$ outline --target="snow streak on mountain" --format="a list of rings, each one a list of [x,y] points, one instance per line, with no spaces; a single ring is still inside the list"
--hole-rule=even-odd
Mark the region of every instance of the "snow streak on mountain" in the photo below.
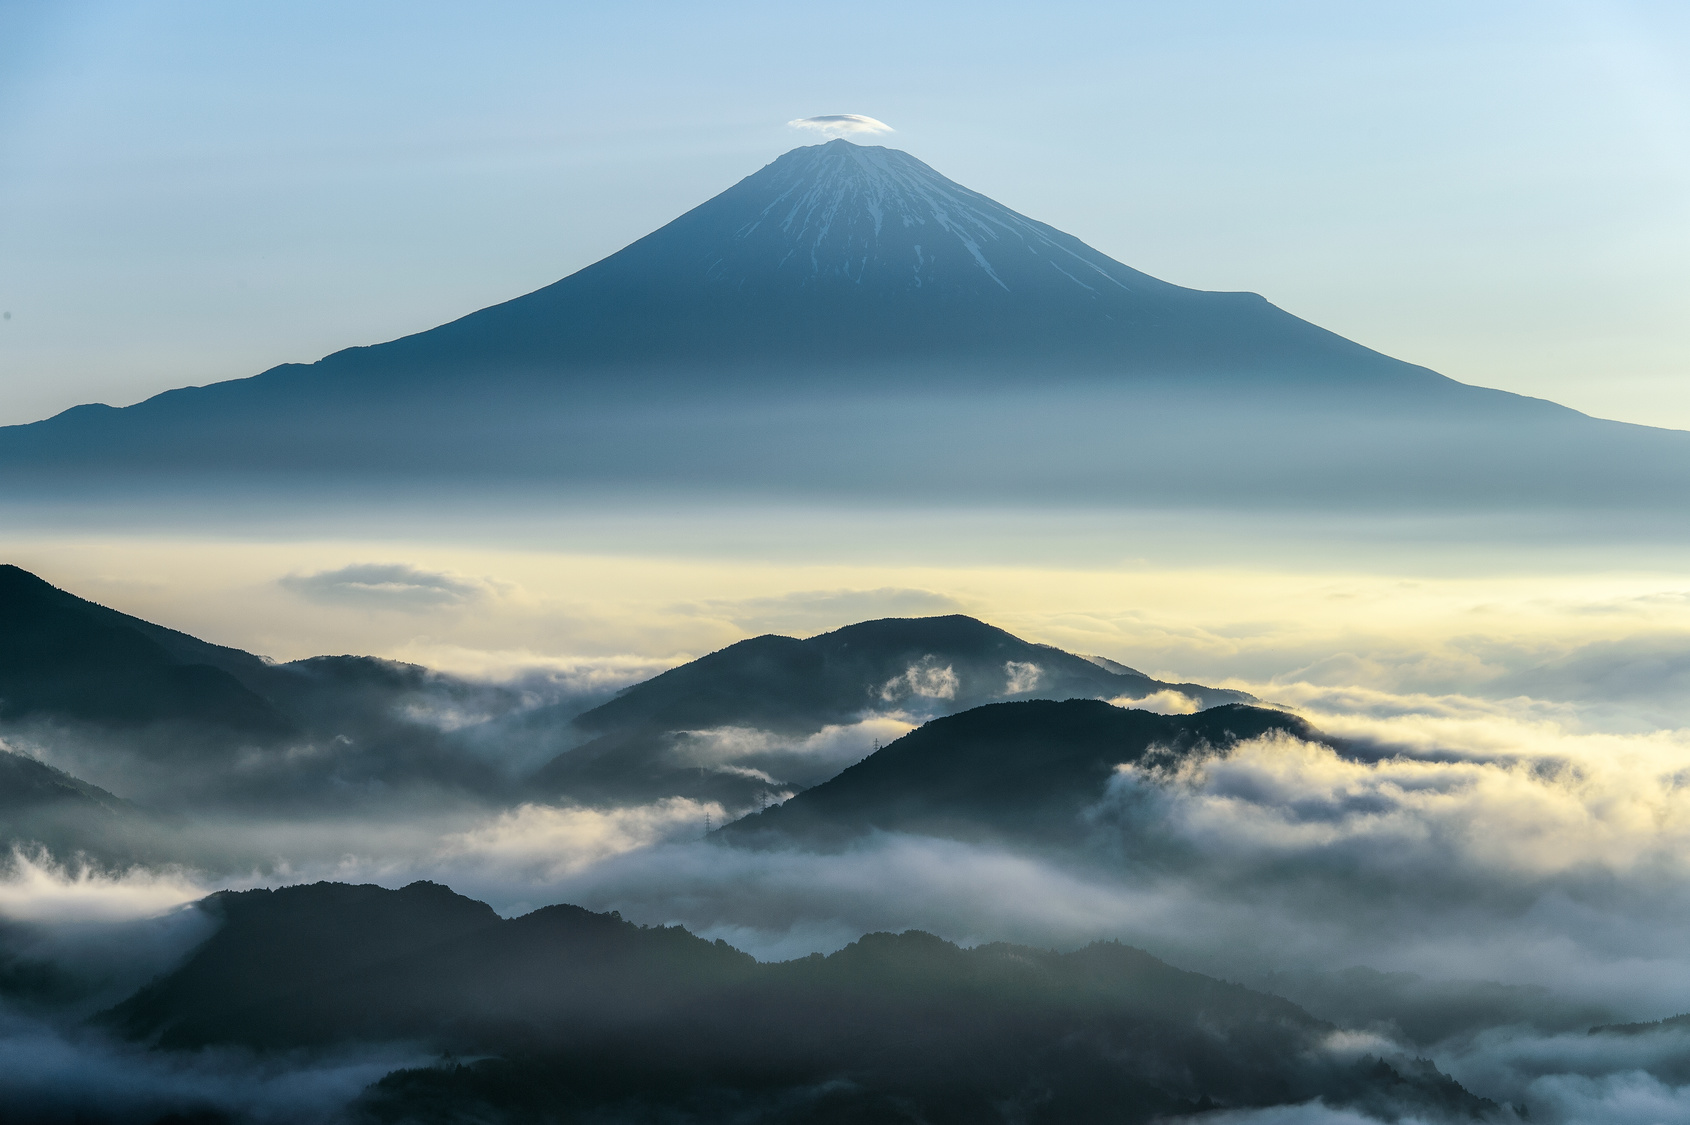
[[[966,290],[993,284],[1008,294],[1053,285],[1079,295],[1113,289],[1148,292],[1175,288],[1116,262],[1066,235],[953,182],[906,152],[837,141],[788,153],[729,193],[758,191],[768,199],[744,225],[736,229],[706,273],[711,282],[739,287],[766,283],[771,259],[780,282],[801,287],[829,278],[905,292],[935,286]]]

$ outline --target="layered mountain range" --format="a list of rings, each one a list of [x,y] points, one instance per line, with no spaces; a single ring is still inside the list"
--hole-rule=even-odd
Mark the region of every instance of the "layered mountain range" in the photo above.
[[[1462,384],[1339,337],[1247,293],[1202,292],[1161,281],[947,179],[907,153],[841,141],[795,150],[632,245],[548,287],[419,334],[209,386],[171,391],[125,409],[86,405],[33,425],[0,429],[0,474],[19,495],[151,487],[252,490],[392,489],[497,486],[507,501],[524,488],[576,498],[687,495],[894,499],[930,503],[1030,501],[1150,506],[1178,503],[1469,507],[1520,504],[1658,506],[1690,483],[1690,435],[1592,419],[1549,403]]]
[[[433,882],[397,889],[329,883],[220,893],[132,932],[141,953],[55,946],[51,924],[0,923],[0,1006],[61,1027],[80,1044],[129,1039],[114,1057],[151,1059],[166,1071],[228,1056],[268,1071],[350,1056],[439,1060],[389,1072],[334,1112],[356,1121],[553,1121],[812,1123],[847,1121],[1148,1122],[1233,1108],[1312,1106],[1379,1120],[1514,1121],[1515,1111],[1478,1096],[1414,1053],[1509,1021],[1566,1031],[1613,1017],[1519,987],[1483,984],[1433,990],[1402,974],[1313,972],[1233,984],[1108,940],[1059,951],[998,942],[965,949],[926,932],[868,933],[833,953],[762,963],[723,941],[562,904],[499,913]],[[1196,861],[1143,801],[1158,787],[1278,739],[1349,755],[1368,753],[1235,691],[1160,681],[1111,660],[1062,652],[963,616],[868,621],[808,638],[753,637],[608,696],[551,701],[373,658],[344,656],[277,664],[90,603],[13,566],[0,571],[0,841],[45,866],[38,849],[137,880],[132,864],[190,863],[209,880],[286,869],[304,840],[330,837],[316,862],[345,860],[334,832],[407,833],[399,849],[437,847],[433,816],[487,836],[538,812],[547,854],[584,841],[549,835],[544,816],[576,815],[575,828],[705,800],[747,815],[704,837],[689,824],[646,861],[660,865],[686,852],[701,894],[712,870],[791,861],[848,862],[890,839],[915,855],[972,853],[1090,879],[1123,868],[1174,876]],[[148,1095],[153,1120],[218,1120],[191,1084]],[[101,1120],[59,1099],[45,1120]],[[451,727],[428,717],[480,708],[482,721]],[[523,739],[548,748],[536,767]]]
[[[836,953],[771,964],[675,927],[648,927],[563,904],[509,919],[442,886],[421,882],[399,889],[326,884],[213,895],[199,905],[219,927],[182,965],[97,1018],[121,1034],[168,1048],[242,1047],[276,1052],[400,1039],[479,1060],[395,1072],[368,1090],[355,1109],[365,1120],[538,1122],[572,1118],[624,1122],[1146,1122],[1226,1107],[1292,1105],[1318,1099],[1382,1117],[1411,1114],[1457,1120],[1495,1118],[1501,1107],[1474,1095],[1424,1061],[1382,1059],[1331,1049],[1332,1027],[1288,1001],[1171,966],[1137,949],[1103,941],[1066,954],[1000,943],[965,950],[924,932],[869,934]]]
[[[0,841],[47,844],[59,855],[81,850],[110,861],[189,857],[168,852],[171,836],[152,815],[193,816],[220,809],[293,816],[376,809],[421,800],[497,807],[534,799],[605,808],[683,796],[741,810],[820,784],[925,721],[1010,701],[1074,699],[1192,710],[1251,701],[1240,691],[1161,681],[1104,658],[1071,655],[961,615],[863,622],[806,639],[767,635],[743,641],[615,693],[565,694],[544,684],[489,685],[372,657],[324,656],[282,664],[144,621],[75,596],[15,566],[0,567],[0,739],[0,766],[15,783],[0,802]],[[1101,786],[1103,778],[1086,776],[1080,788]],[[1101,715],[1128,712],[1100,702]]]

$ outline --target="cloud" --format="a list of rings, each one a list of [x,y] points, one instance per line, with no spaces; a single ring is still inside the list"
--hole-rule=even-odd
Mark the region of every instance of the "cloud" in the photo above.
[[[901,714],[871,715],[853,723],[828,725],[805,737],[748,727],[727,727],[677,732],[667,757],[673,764],[766,779],[778,790],[809,787],[825,781],[871,754],[875,749],[909,733],[915,726],[908,716]]]
[[[103,873],[82,862],[73,866],[54,861],[45,851],[27,852],[15,849],[0,873],[0,918],[31,922],[117,921],[155,917],[204,896],[206,890],[180,869],[149,870],[139,866],[118,874]]]
[[[6,1106],[8,1120],[48,1122],[92,1121],[239,1120],[262,1125],[293,1125],[342,1119],[347,1106],[370,1084],[398,1067],[426,1065],[432,1060],[405,1046],[367,1046],[309,1058],[266,1058],[239,1051],[160,1052],[0,1011],[0,1102]]]
[[[859,761],[872,752],[876,746],[889,743],[915,729],[915,724],[897,716],[875,715],[850,724],[829,724],[809,736],[797,737],[749,727],[726,727],[679,732],[674,757],[684,765],[710,767],[754,757],[778,754],[820,760],[836,770]]]
[[[719,826],[725,816],[722,806],[680,798],[671,798],[648,805],[606,810],[525,804],[479,827],[444,839],[438,855],[444,863],[469,863],[531,873],[531,877],[542,882],[558,879],[613,856],[648,847],[677,836],[701,836],[707,815]]]
[[[1007,679],[1004,691],[1006,695],[1016,695],[1036,690],[1043,677],[1043,670],[1037,663],[1009,661],[1004,665]]]
[[[871,117],[855,114],[831,114],[797,119],[787,122],[790,127],[818,132],[826,137],[840,137],[850,135],[871,135],[893,132],[892,127]]]
[[[1436,881],[1445,892],[1468,880],[1483,894],[1494,893],[1498,883],[1533,883],[1591,874],[1690,877],[1690,799],[1683,761],[1650,763],[1635,752],[1611,761],[1432,761],[1401,757],[1356,762],[1324,746],[1277,733],[1239,744],[1226,758],[1188,759],[1171,771],[1123,766],[1112,785],[1111,799],[1124,803],[1134,831],[1142,831],[1147,789],[1163,804],[1158,831],[1171,830],[1224,863],[1271,866],[1293,858],[1339,883],[1350,877],[1406,883]]]
[[[1659,1122],[1690,1120],[1690,1034],[1681,1029],[1664,1029],[1643,1035],[1590,1035],[1582,1031],[1550,1035],[1536,1034],[1516,1028],[1494,1028],[1465,1041],[1440,1046],[1447,1068],[1458,1080],[1498,1100],[1527,1107],[1531,1122],[1568,1123],[1602,1122],[1606,1125],[1654,1125]]]
[[[679,920],[711,938],[720,937],[769,960],[839,949],[867,932],[924,929],[967,944],[997,939],[1069,945],[1123,933],[1122,925],[1136,910],[1110,882],[1004,849],[897,834],[879,834],[840,851],[821,854],[784,850],[746,850],[709,842],[674,842],[576,871],[556,888],[567,900],[617,908],[640,921]]]
[[[1304,1104],[1275,1107],[1264,1109],[1236,1110],[1205,1114],[1198,1118],[1204,1125],[1379,1125],[1379,1118],[1355,1110],[1331,1108],[1318,1100]]]
[[[441,572],[426,571],[406,564],[354,564],[334,570],[305,575],[289,575],[277,580],[282,587],[317,602],[409,610],[417,610],[465,605],[485,597],[490,591],[490,583]]]
[[[1108,700],[1112,705],[1125,708],[1149,711],[1167,715],[1192,714],[1202,709],[1200,702],[1176,690],[1167,689],[1141,697],[1120,696]]]
[[[553,655],[529,649],[489,650],[435,643],[414,643],[397,655],[396,659],[417,663],[451,675],[536,692],[543,696],[606,694],[653,677],[677,665],[678,659],[621,654],[602,656]]]
[[[905,672],[888,680],[879,690],[879,698],[886,703],[919,700],[954,700],[961,682],[951,665],[940,665],[936,657],[929,655],[910,665]]]

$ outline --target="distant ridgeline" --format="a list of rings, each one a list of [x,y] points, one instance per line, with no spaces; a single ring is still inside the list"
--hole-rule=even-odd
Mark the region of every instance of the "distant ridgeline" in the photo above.
[[[1225,754],[1241,741],[1275,735],[1325,742],[1324,737],[1298,717],[1274,709],[1228,704],[1190,715],[1161,715],[1087,699],[993,704],[933,720],[829,780],[780,804],[727,825],[717,835],[735,844],[833,846],[874,831],[894,831],[960,839],[1070,845],[1081,843],[1093,831],[1083,814],[1098,805],[1111,778],[1126,764],[1174,764],[1188,755]]]
[[[170,391],[129,408],[84,405],[37,424],[0,429],[0,478],[15,497],[163,487],[322,497],[321,484],[393,491],[479,481],[579,498],[657,495],[907,500],[913,487],[929,502],[1378,506],[1485,507],[1516,504],[1662,508],[1690,485],[1690,435],[1592,419],[1547,402],[1461,384],[1341,338],[1247,293],[1202,292],[1157,280],[945,178],[907,153],[839,141],[795,150],[630,246],[547,287],[419,334],[209,386]]]
[[[769,965],[676,927],[645,927],[571,906],[552,906],[509,921],[439,885],[419,882],[401,890],[322,884],[214,895],[202,904],[222,925],[183,965],[98,1018],[107,1028],[167,1049],[230,1045],[277,1051],[361,1042],[406,1041],[480,1061],[393,1073],[367,1091],[357,1110],[366,1120],[743,1122],[1138,1123],[1226,1107],[1290,1105],[1315,1100],[1376,1115],[1479,1119],[1499,1110],[1426,1063],[1347,1056],[1325,1046],[1334,1029],[1286,1000],[1174,968],[1132,947],[1100,942],[1067,955],[1001,943],[965,950],[926,933],[870,934],[835,954]]]
[[[531,778],[537,791],[600,799],[628,799],[675,793],[696,794],[735,803],[735,785],[743,792],[744,779],[722,773],[702,784],[685,754],[707,732],[718,729],[762,731],[776,737],[770,750],[748,755],[745,763],[802,787],[824,781],[845,764],[810,751],[783,751],[830,727],[849,724],[881,711],[918,720],[1010,699],[1073,698],[1141,700],[1168,692],[1195,708],[1251,700],[1244,692],[1159,681],[1133,669],[1030,643],[971,617],[953,616],[864,622],[804,640],[768,635],[743,641],[638,684],[572,721],[590,740],[557,756]]]
[[[1295,717],[1253,707],[1245,692],[1158,680],[1114,662],[1026,641],[962,615],[869,621],[805,639],[767,635],[740,642],[623,690],[538,705],[518,688],[468,682],[418,667],[365,657],[319,657],[280,665],[79,599],[14,566],[0,566],[0,736],[18,736],[40,759],[0,750],[0,771],[13,780],[0,794],[0,845],[45,846],[121,865],[144,859],[204,862],[174,850],[180,837],[154,815],[196,816],[233,807],[251,815],[355,814],[416,795],[502,807],[533,799],[605,806],[686,797],[740,810],[804,789],[797,801],[720,837],[750,843],[774,833],[821,843],[877,828],[1070,840],[1084,807],[1101,799],[1112,770],[1156,747],[1215,752],[1270,729],[1309,733]],[[1200,713],[1166,717],[1123,708],[1157,702]],[[891,744],[836,779],[871,752],[871,728]],[[899,740],[897,734],[934,717],[940,719]],[[911,814],[910,801],[925,802],[926,817]]]

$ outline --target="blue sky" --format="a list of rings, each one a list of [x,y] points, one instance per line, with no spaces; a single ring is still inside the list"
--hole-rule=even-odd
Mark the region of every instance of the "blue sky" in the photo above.
[[[1469,381],[1546,396],[1604,416],[1690,428],[1690,9],[1670,3],[1457,3],[857,4],[847,8],[762,4],[154,3],[0,3],[0,310],[0,422],[28,421],[81,401],[128,402],[169,387],[234,377],[413,331],[542,285],[616,249],[808,139],[783,123],[811,113],[864,112],[894,126],[885,142],[1138,268],[1193,287],[1248,290],[1369,345]]]

